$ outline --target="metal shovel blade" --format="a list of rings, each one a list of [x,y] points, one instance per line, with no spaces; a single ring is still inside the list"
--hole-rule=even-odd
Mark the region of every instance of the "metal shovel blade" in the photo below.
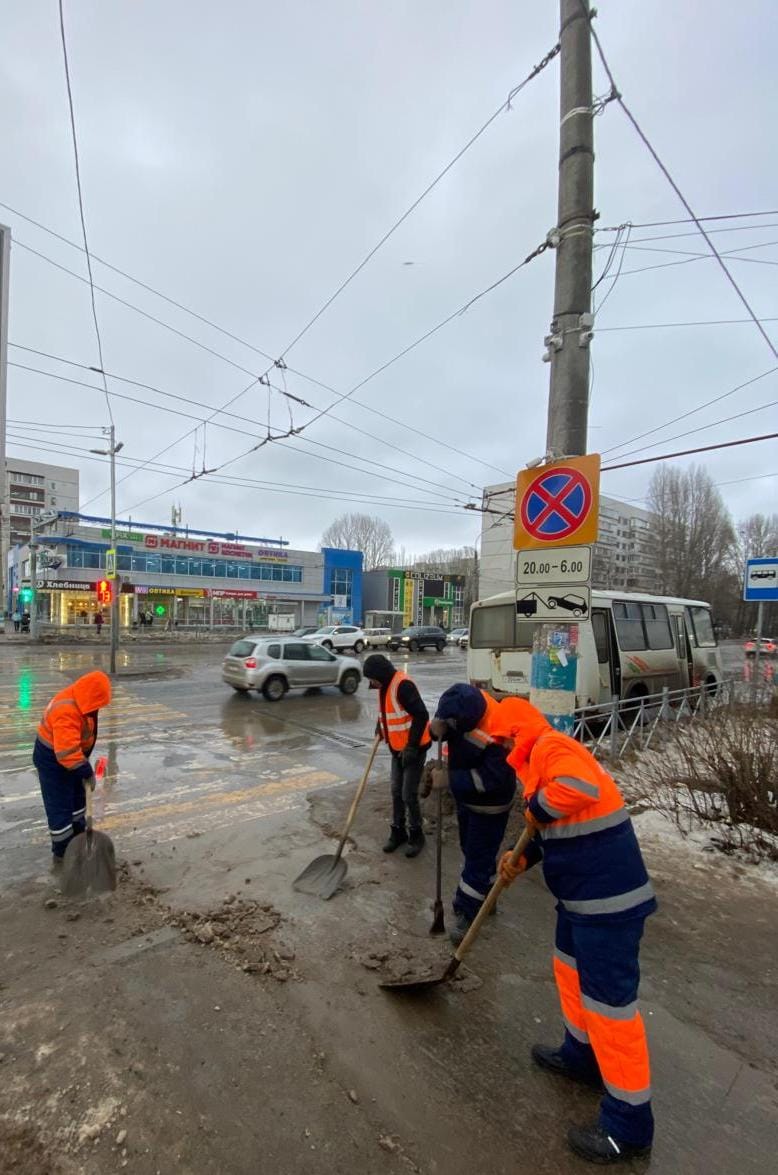
[[[76,835],[68,845],[64,857],[62,879],[62,894],[67,897],[82,897],[90,894],[95,895],[114,891],[117,886],[115,852],[112,840],[104,832],[88,831]]]
[[[293,888],[297,891],[307,893],[328,901],[336,892],[347,875],[347,863],[344,859],[333,854],[326,854],[314,859],[293,882]]]
[[[443,973],[432,977],[425,975],[406,976],[397,980],[387,980],[379,984],[380,989],[406,994],[421,993],[443,984],[454,976],[460,965],[460,961],[453,956]]]

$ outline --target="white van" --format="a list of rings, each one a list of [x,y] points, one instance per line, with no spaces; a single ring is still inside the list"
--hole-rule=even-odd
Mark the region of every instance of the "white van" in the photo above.
[[[603,705],[615,696],[632,699],[659,693],[665,686],[676,689],[703,684],[714,690],[723,677],[721,660],[707,602],[657,596],[592,590],[590,617],[576,621],[579,629],[576,707]],[[528,696],[530,691],[532,645],[536,622],[517,613],[517,592],[506,592],[475,603],[471,611],[468,657],[468,675],[470,682],[498,698],[511,695]]]

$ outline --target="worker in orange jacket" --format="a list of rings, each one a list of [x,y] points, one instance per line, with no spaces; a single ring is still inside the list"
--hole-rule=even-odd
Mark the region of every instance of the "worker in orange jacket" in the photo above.
[[[547,1070],[604,1090],[597,1122],[587,1127],[571,1127],[567,1138],[574,1152],[595,1163],[610,1164],[649,1154],[653,1136],[649,1060],[645,1029],[637,1006],[639,975],[638,953],[645,918],[656,909],[656,901],[630,818],[616,783],[583,745],[555,730],[537,709],[522,699],[509,699],[500,704],[501,721],[494,728],[514,742],[508,759],[524,788],[525,820],[536,835],[516,868],[506,852],[500,862],[500,875],[507,884],[542,858],[545,881],[557,900],[557,925],[553,966],[566,1031],[561,1047],[533,1046],[533,1060]]]
[[[94,788],[95,780],[89,757],[95,745],[98,729],[98,711],[111,702],[111,681],[103,671],[93,671],[84,675],[54,696],[47,706],[38,727],[33,754],[33,762],[37,770],[50,833],[54,866],[61,864],[68,844],[75,835],[85,830],[86,786]]]

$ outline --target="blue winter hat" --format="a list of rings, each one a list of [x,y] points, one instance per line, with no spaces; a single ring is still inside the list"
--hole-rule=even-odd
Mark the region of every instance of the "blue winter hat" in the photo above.
[[[465,683],[457,683],[446,690],[440,698],[435,717],[442,720],[455,719],[458,730],[469,731],[475,728],[483,717],[486,711],[486,701],[481,691],[475,687]]]

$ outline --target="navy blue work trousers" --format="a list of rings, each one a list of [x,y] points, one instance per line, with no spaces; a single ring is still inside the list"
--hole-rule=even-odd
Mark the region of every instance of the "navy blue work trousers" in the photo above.
[[[461,913],[470,921],[474,920],[496,877],[497,856],[505,834],[510,811],[501,811],[494,814],[472,811],[465,803],[457,802],[457,811],[461,849],[464,856],[463,868],[453,903],[454,913]]]
[[[33,761],[38,773],[51,842],[52,852],[55,857],[63,857],[69,841],[77,834],[85,830],[85,813],[86,801],[83,781],[60,764],[50,749],[36,740],[33,756]]]

